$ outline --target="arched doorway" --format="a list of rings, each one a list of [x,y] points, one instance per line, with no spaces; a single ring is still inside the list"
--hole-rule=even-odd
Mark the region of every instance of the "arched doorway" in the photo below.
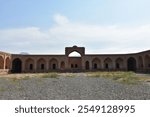
[[[52,70],[57,70],[58,68],[58,61],[54,58],[52,59],[51,59],[49,63],[51,71]]]
[[[112,65],[112,60],[110,58],[106,58],[104,61],[104,68],[107,70],[111,70],[113,68]]]
[[[34,68],[34,60],[30,58],[28,58],[25,62],[25,66],[27,71],[29,72],[33,72]]]
[[[85,69],[87,70],[91,69],[89,67],[89,61],[86,61],[85,64]]]
[[[98,58],[94,58],[92,62],[92,67],[94,70],[99,69],[100,69],[100,63],[101,63],[99,59]]]
[[[127,60],[128,71],[136,71],[136,62],[135,58],[131,57]]]
[[[0,56],[0,69],[4,69],[4,60],[2,56]]]
[[[15,73],[21,73],[22,69],[22,61],[18,58],[17,58],[13,60],[12,65],[12,72]]]
[[[116,69],[118,70],[122,70],[123,68],[123,59],[121,58],[117,58],[115,62],[116,64]]]
[[[81,60],[82,62],[82,57],[80,53],[78,51],[75,51],[71,52],[68,56],[68,62],[70,69],[76,72],[77,72],[77,71],[82,69],[82,64]]]
[[[46,72],[46,60],[42,58],[40,58],[37,62],[37,68],[39,72]]]

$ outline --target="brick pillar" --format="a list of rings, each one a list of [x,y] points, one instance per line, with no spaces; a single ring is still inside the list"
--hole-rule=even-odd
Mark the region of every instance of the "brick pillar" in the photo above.
[[[92,70],[92,61],[89,61],[89,70]]]
[[[25,71],[25,62],[26,61],[22,60],[22,71],[20,71],[24,73]]]
[[[4,60],[3,68],[5,71],[6,61],[6,56],[5,54],[3,61]]]
[[[102,58],[101,63],[101,69],[104,70],[105,69],[104,66],[104,60]]]
[[[116,64],[115,59],[112,59],[112,70],[116,70]]]
[[[34,72],[37,72],[37,62],[38,61],[34,60]]]
[[[49,61],[47,59],[46,66],[46,70],[48,73],[49,69]]]

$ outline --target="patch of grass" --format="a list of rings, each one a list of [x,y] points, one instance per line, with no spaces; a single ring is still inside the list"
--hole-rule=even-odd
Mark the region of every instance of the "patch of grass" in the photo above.
[[[19,80],[28,80],[33,77],[28,76],[25,76]]]
[[[39,77],[44,78],[58,78],[59,74],[58,76],[58,73],[47,73],[43,74]]]
[[[0,88],[0,92],[8,91],[7,90],[7,89],[2,87]]]
[[[75,78],[77,76],[75,74],[71,73],[67,74],[64,76],[67,78]]]
[[[141,81],[143,81],[147,79],[147,78],[139,76],[137,74],[133,72],[89,72],[91,73],[87,73],[88,78],[89,77],[104,78],[109,78],[117,81],[122,83],[129,84],[135,84]]]

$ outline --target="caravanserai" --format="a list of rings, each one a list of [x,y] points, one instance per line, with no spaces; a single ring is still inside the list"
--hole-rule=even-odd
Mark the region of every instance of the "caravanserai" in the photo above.
[[[85,54],[85,49],[86,48],[82,47],[72,46],[74,47],[66,47],[65,50],[65,54],[63,55],[41,55],[21,54],[13,54],[2,52],[0,52],[0,73],[31,73],[52,72],[56,72],[54,71],[63,72],[74,72],[95,71],[130,71],[139,72],[150,73],[150,50],[137,53],[127,54]],[[75,57],[69,56],[74,51],[80,54],[80,56],[79,57]]]

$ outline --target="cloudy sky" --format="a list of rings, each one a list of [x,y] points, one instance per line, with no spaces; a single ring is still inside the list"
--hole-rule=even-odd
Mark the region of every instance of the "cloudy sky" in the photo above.
[[[35,54],[39,53],[46,54],[51,54],[64,53],[64,48],[70,46],[76,45],[86,47],[86,53],[129,53],[141,51],[145,50],[150,49],[150,0],[0,0],[0,51],[4,51],[14,53],[26,52]]]

